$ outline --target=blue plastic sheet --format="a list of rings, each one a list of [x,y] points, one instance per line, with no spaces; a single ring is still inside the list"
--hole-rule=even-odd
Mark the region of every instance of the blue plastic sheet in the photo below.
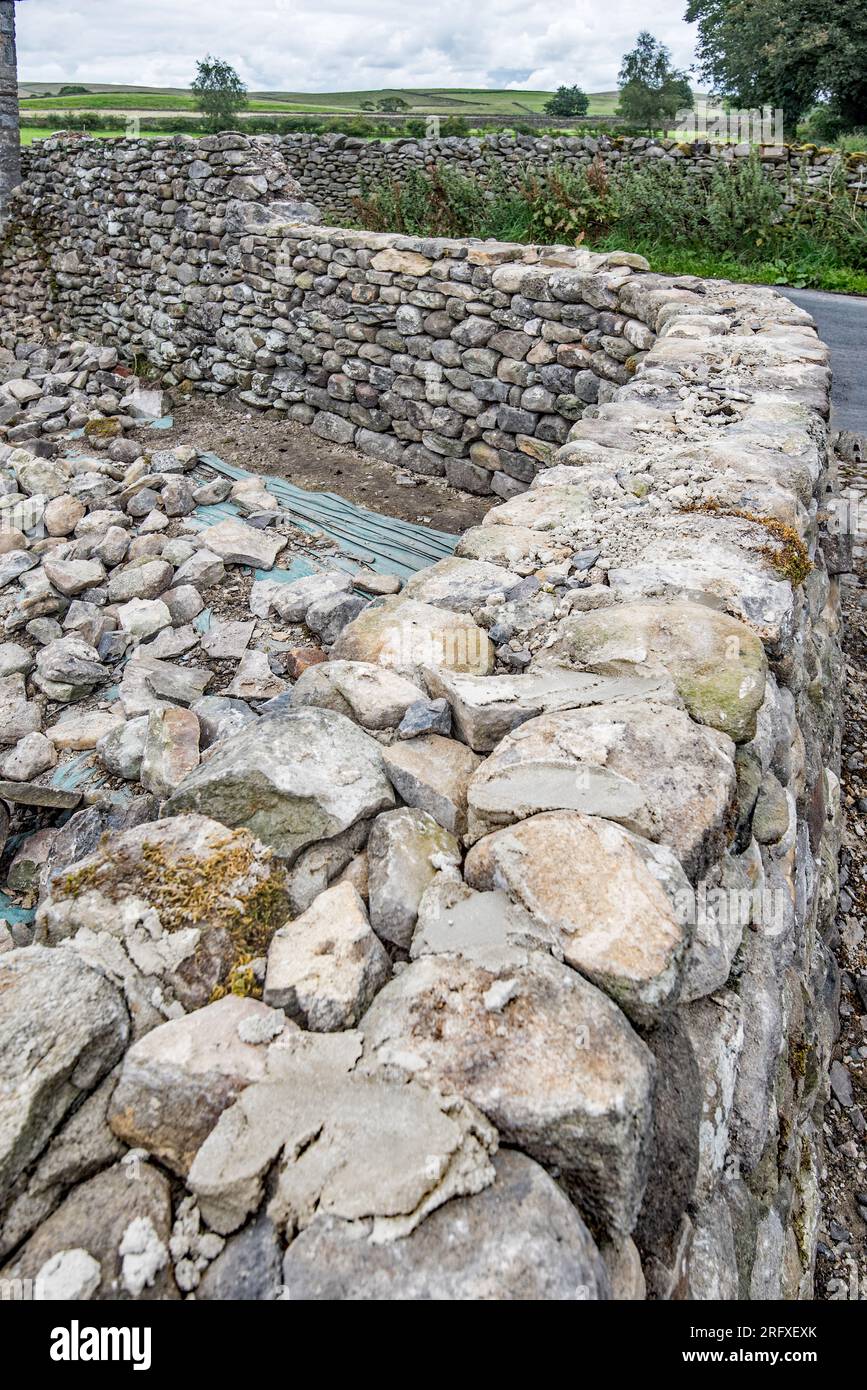
[[[361,508],[332,492],[307,492],[278,477],[267,475],[264,480],[268,490],[299,529],[310,533],[321,532],[340,546],[341,554],[332,561],[347,569],[358,563],[382,574],[393,574],[405,579],[422,569],[452,555],[459,539],[456,535],[383,515]],[[245,470],[226,463],[213,453],[204,453],[200,460],[214,471],[235,481],[253,476]],[[210,524],[240,514],[232,502],[197,508],[197,515]],[[280,575],[270,570],[264,577],[279,579]],[[291,578],[301,577],[301,570],[291,573]],[[311,566],[304,573],[313,573],[315,567]]]

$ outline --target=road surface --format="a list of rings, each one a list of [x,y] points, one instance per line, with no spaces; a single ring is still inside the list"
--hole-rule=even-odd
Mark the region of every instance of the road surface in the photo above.
[[[812,315],[821,339],[831,348],[833,376],[832,399],[832,424],[836,429],[849,430],[867,437],[867,298],[833,294],[813,290],[778,287],[783,294]]]

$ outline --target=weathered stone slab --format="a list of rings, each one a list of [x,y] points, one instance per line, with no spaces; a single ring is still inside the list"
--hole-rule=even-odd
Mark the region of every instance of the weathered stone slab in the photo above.
[[[250,1086],[224,1114],[197,1154],[187,1181],[211,1227],[224,1234],[237,1229],[261,1201],[265,1175],[276,1161],[276,1187],[267,1211],[279,1229],[291,1232],[307,1227],[317,1214],[351,1221],[373,1219],[373,1241],[388,1241],[408,1234],[432,1211],[452,1197],[483,1190],[495,1178],[489,1155],[497,1148],[494,1130],[471,1105],[450,1102],[414,1082],[402,1083],[355,1071],[358,1034],[307,1035],[304,1053],[287,1049],[284,1057],[271,1059],[274,1080]]]
[[[319,1216],[290,1246],[283,1263],[284,1300],[355,1300],[362,1288],[367,1300],[503,1301],[508,1300],[592,1300],[608,1298],[609,1279],[602,1260],[578,1212],[544,1170],[525,1155],[506,1150],[494,1156],[495,1183],[476,1196],[456,1198],[434,1212],[408,1237],[385,1245],[373,1243],[342,1220]]]
[[[449,672],[432,666],[423,673],[430,694],[449,700],[457,732],[471,748],[480,753],[493,750],[503,737],[519,725],[545,712],[645,698],[676,701],[677,697],[670,680],[663,672],[653,675],[587,675],[583,672],[552,666],[518,675],[498,675],[479,677]]]
[[[284,711],[254,723],[218,745],[210,757],[182,782],[166,805],[170,816],[192,810],[206,812],[229,826],[247,826],[255,836],[291,863],[307,845],[335,836],[357,821],[394,806],[394,792],[383,768],[382,751],[378,743],[343,716],[328,710],[310,708]]]

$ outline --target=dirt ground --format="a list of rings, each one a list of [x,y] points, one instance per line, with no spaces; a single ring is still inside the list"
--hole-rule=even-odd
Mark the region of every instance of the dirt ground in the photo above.
[[[366,457],[355,449],[322,441],[307,428],[277,413],[255,411],[228,397],[195,397],[190,402],[173,408],[174,428],[157,432],[144,429],[132,435],[149,448],[170,447],[187,443],[216,454],[227,463],[258,474],[278,476],[306,490],[335,492],[356,505],[393,517],[458,534],[478,523],[498,498],[470,496],[451,487],[442,479],[415,478],[387,463]]]

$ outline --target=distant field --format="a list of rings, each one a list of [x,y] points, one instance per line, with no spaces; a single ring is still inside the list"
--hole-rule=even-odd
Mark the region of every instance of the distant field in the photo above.
[[[258,113],[267,112],[296,114],[365,113],[387,98],[398,98],[407,104],[407,114],[514,116],[518,120],[523,115],[542,114],[551,92],[447,88],[412,88],[328,93],[250,92],[249,111]],[[194,111],[195,103],[189,92],[176,89],[137,88],[94,84],[87,94],[56,96],[57,84],[22,83],[19,90],[21,110],[46,111],[152,111],[165,113]],[[616,91],[590,94],[589,115],[612,115],[619,95]]]

